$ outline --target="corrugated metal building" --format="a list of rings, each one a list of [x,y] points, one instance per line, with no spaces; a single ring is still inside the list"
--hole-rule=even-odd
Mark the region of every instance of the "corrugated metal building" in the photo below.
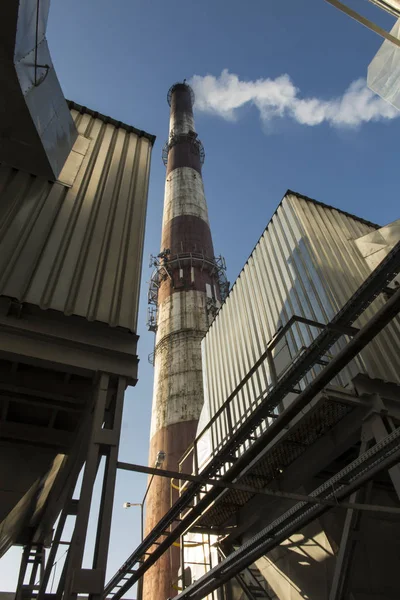
[[[206,411],[213,416],[266,349],[267,345],[294,316],[301,317],[323,324],[328,323],[368,276],[376,264],[364,258],[365,252],[372,252],[369,237],[379,235],[379,242],[372,239],[373,251],[380,250],[380,261],[399,237],[398,227],[383,228],[389,232],[385,241],[377,225],[292,192],[288,191],[253,251],[203,341],[202,346]],[[231,410],[232,423],[239,424],[260,401],[293,360],[316,338],[322,328],[295,321],[287,333],[251,378],[232,403]],[[400,324],[397,319],[331,382],[346,387],[357,373],[365,373],[371,377],[400,383]],[[212,448],[220,447],[227,435],[226,410],[212,427]],[[383,300],[377,299],[355,325],[362,326],[382,304]],[[344,336],[333,348],[327,361],[345,345]],[[318,366],[300,384],[301,389],[322,367]],[[283,407],[292,399],[292,394],[283,403]],[[369,242],[370,250],[362,251]]]
[[[77,522],[80,531],[71,547],[67,582],[73,579],[80,592],[84,586],[81,565],[93,484],[100,455],[108,456],[104,479],[104,505],[100,520],[96,563],[91,580],[93,586],[103,585],[110,523],[124,390],[137,382],[137,317],[151,153],[155,137],[70,101],[69,107],[79,135],[56,182],[4,165],[0,165],[0,479],[4,483],[0,494],[0,555],[15,543],[27,545],[48,542],[55,520],[61,509],[67,506],[82,464],[87,461],[82,493],[87,498],[78,511]]]
[[[136,324],[150,161],[153,137],[70,102],[72,114],[79,136],[56,183],[2,165],[0,169],[0,295],[40,307],[105,323],[135,332]]]
[[[400,221],[382,227],[288,190],[254,249],[202,342],[205,401],[194,447],[199,473],[228,442],[261,403],[275,388],[326,326],[362,285],[376,267],[400,240]],[[315,495],[318,486],[373,444],[399,425],[400,343],[400,319],[396,317],[326,387],[277,434],[268,436],[269,426],[284,417],[285,410],[345,346],[356,331],[340,331],[341,336],[328,353],[321,357],[277,407],[241,440],[218,471],[220,475],[226,473],[229,481],[257,488]],[[241,573],[243,581],[255,571],[262,582],[258,597],[283,600],[307,598],[333,600],[350,597],[339,593],[340,584],[358,600],[368,600],[374,595],[388,600],[398,595],[398,523],[395,518],[360,512],[356,518],[339,510],[314,520],[258,559],[248,573]],[[293,501],[230,489],[223,492],[195,523],[209,531],[226,530],[219,543],[227,552],[258,539],[258,533],[271,523],[278,523],[286,510],[291,513]],[[355,498],[389,508],[398,504],[400,470],[383,473]],[[398,284],[394,279],[383,296],[379,295],[353,325],[362,329],[386,302]],[[260,453],[243,467],[242,473],[229,480],[230,470],[254,443]],[[271,350],[242,387],[240,385],[270,345]],[[188,548],[185,556],[189,567],[196,549]],[[360,537],[353,538],[346,528],[348,521]],[[242,598],[240,590],[233,598]],[[266,439],[263,448],[258,442]]]

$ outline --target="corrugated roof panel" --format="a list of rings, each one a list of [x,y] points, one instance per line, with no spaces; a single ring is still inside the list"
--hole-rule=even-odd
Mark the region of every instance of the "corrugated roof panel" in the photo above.
[[[368,0],[372,3],[376,5],[380,8],[393,15],[393,16],[400,17],[400,1],[398,0]]]
[[[71,109],[79,134],[88,140],[88,146],[72,186],[68,187],[3,166],[0,169],[0,294],[47,309],[51,309],[135,331],[137,323],[138,301],[151,153],[154,137],[93,113],[89,115],[83,107]]]

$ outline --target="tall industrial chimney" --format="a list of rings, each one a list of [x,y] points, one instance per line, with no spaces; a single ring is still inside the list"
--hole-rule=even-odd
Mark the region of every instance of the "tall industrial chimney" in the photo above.
[[[177,470],[179,458],[194,439],[198,420],[203,403],[203,392],[200,343],[227,289],[223,259],[214,257],[214,253],[201,172],[205,152],[195,130],[193,111],[194,96],[192,88],[185,83],[175,83],[169,90],[170,119],[169,138],[163,150],[163,159],[167,169],[160,255],[151,259],[155,268],[150,284],[149,303],[156,306],[149,309],[149,328],[156,332],[154,360],[155,372],[150,442],[149,465],[154,466],[159,451],[164,451],[166,455],[163,468]],[[178,581],[179,561],[179,548],[173,545],[144,577],[143,600],[165,600],[176,595],[182,583]],[[150,531],[177,498],[177,492],[166,478],[155,477],[150,486],[146,504],[146,532]]]

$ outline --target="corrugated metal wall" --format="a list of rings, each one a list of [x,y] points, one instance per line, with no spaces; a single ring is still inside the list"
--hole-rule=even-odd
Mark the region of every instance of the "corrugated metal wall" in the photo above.
[[[370,268],[358,249],[355,240],[375,230],[376,226],[314,201],[289,193],[283,200],[235,283],[225,303],[202,342],[205,396],[212,417],[262,354],[268,343],[294,314],[326,324],[346,302],[370,273]],[[293,358],[313,341],[321,330],[317,328],[295,323],[273,352],[273,367],[265,361],[232,403],[232,423],[239,424],[266,393]],[[364,372],[373,377],[400,382],[400,324],[397,320],[381,334],[340,375],[333,383],[346,385],[357,372]],[[219,446],[226,436],[226,414],[222,414],[211,429],[213,449]],[[378,299],[355,325],[360,326],[376,311],[383,301]],[[330,352],[334,355],[346,342],[342,337]],[[317,366],[307,377],[313,377],[321,367]],[[301,388],[308,382],[304,378]]]
[[[60,176],[60,181],[69,182],[69,186],[51,182],[5,166],[0,166],[0,294],[47,309],[51,309],[135,331],[137,323],[138,301],[151,152],[154,137],[82,108],[70,110],[80,135]]]

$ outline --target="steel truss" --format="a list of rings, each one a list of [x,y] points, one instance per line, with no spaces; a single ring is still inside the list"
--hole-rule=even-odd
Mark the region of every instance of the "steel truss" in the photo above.
[[[305,501],[297,504],[286,512],[219,564],[176,597],[182,600],[200,600],[254,562],[259,558],[273,549],[286,539],[325,512],[330,509],[323,505],[311,505]],[[311,495],[316,498],[331,499],[339,501],[346,497],[370,480],[383,469],[388,469],[400,460],[400,427],[360,456],[346,467],[315,490]]]
[[[24,548],[16,596],[17,600],[46,600],[49,596],[47,589],[55,568],[57,552],[63,546],[67,547],[66,556],[55,594],[51,594],[52,600],[76,600],[78,594],[87,593],[90,600],[100,600],[103,594],[107,561],[116,475],[117,471],[118,448],[121,428],[123,403],[126,381],[124,377],[114,378],[107,374],[100,373],[94,390],[91,407],[86,416],[90,421],[89,437],[86,432],[82,439],[76,461],[69,478],[63,508],[61,512],[46,563],[43,545],[39,546],[32,544]],[[102,475],[102,487],[95,542],[92,568],[87,569],[82,568],[93,490],[102,457],[105,459]],[[68,515],[76,517],[71,539],[62,539]],[[73,499],[74,490],[83,463],[85,464],[79,498]],[[32,566],[29,582],[26,584],[27,568],[31,562]],[[88,428],[84,426],[83,431],[87,432]]]
[[[251,439],[253,433],[297,384],[378,296],[400,271],[400,243],[398,243],[307,349],[298,358],[248,417],[245,422],[236,429],[200,474],[206,478],[218,477],[223,473],[220,481],[231,483],[237,481],[243,471],[262,451],[310,402],[400,311],[400,289],[396,292],[354,336],[347,344],[299,395],[287,409],[256,439]],[[200,482],[192,482],[177,501],[133,553],[106,586],[104,596],[117,600],[133,586],[169,547],[183,534],[191,528],[201,515],[223,492],[219,486],[208,487]],[[323,486],[314,492],[314,498],[324,500],[341,500],[380,470],[394,464],[400,457],[400,434],[398,430],[346,468],[351,470],[330,482],[339,484],[336,496],[330,496],[332,489],[328,490]],[[287,538],[291,527],[298,528],[328,509],[327,505],[317,504],[310,506],[304,501],[297,505],[273,524]],[[225,410],[268,355],[268,348],[226,401],[218,413]],[[199,593],[192,586],[180,594],[179,598],[191,598],[190,594]],[[258,535],[253,549],[255,554],[265,542]],[[214,576],[212,570],[206,585],[221,586],[221,579],[208,583]],[[351,483],[344,485],[340,478],[346,475],[351,478]],[[235,554],[235,558],[229,557],[229,565],[233,565],[240,554]],[[231,577],[232,570],[229,566],[225,581]],[[243,452],[243,444],[250,441],[250,445]],[[192,598],[204,597],[204,587],[201,594]],[[262,546],[262,554],[266,551]]]
[[[207,257],[201,252],[181,252],[172,256],[169,249],[166,249],[157,256],[150,255],[150,267],[154,268],[149,284],[148,297],[148,306],[147,325],[149,330],[155,332],[157,329],[157,317],[158,295],[161,282],[168,278],[174,283],[173,271],[187,266],[191,267],[196,266],[203,270],[208,271],[211,275],[215,276],[218,281],[222,303],[225,300],[229,292],[229,282],[226,276],[226,265],[225,260],[222,256],[218,256],[211,258]],[[209,299],[212,305],[216,300]]]

